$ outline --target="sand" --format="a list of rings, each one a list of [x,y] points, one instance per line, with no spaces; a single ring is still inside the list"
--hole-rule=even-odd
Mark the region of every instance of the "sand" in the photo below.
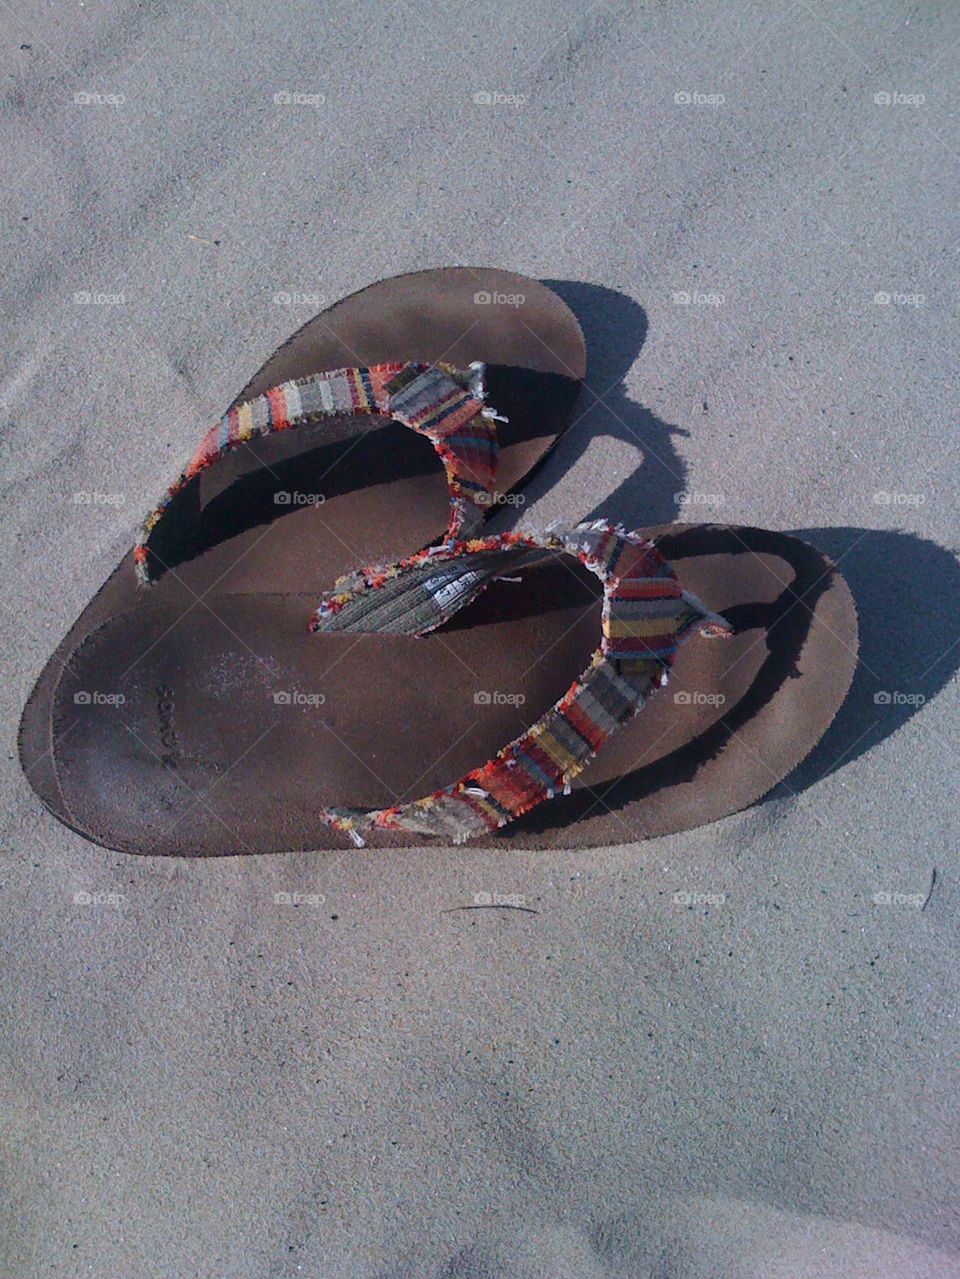
[[[960,580],[957,500],[956,79],[960,32],[952,4],[768,5],[382,5],[23,3],[3,7],[3,242],[0,375],[4,771],[0,914],[0,1273],[11,1279],[570,1276],[578,1278],[960,1276],[957,927]],[[131,543],[136,525],[199,436],[275,346],[322,305],[378,277],[447,263],[496,264],[555,282],[583,319],[591,362],[582,418],[530,488],[524,523],[605,515],[633,524],[712,518],[803,532],[838,558],[858,601],[864,644],[850,700],[816,753],[760,805],[712,826],[662,840],[586,852],[374,851],[178,862],[108,853],[58,825],[18,770],[15,730],[24,699],[60,637]],[[449,911],[480,893],[519,894],[535,911]]]

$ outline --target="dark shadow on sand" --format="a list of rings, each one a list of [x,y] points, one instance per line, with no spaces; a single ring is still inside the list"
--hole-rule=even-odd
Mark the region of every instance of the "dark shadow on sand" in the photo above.
[[[953,552],[911,533],[840,527],[796,530],[795,535],[819,546],[834,560],[850,587],[857,606],[859,627],[859,658],[852,686],[832,726],[807,758],[759,803],[802,790],[868,751],[902,727],[944,688],[960,665],[960,562]]]
[[[539,499],[582,457],[594,436],[617,439],[641,450],[643,463],[592,511],[592,517],[640,525],[669,523],[676,519],[679,507],[676,495],[686,487],[687,465],[675,449],[675,439],[688,436],[688,431],[663,421],[648,409],[628,397],[622,382],[634,364],[648,333],[648,319],[642,307],[626,295],[605,287],[575,281],[546,279],[544,283],[562,297],[579,321],[586,340],[587,370],[585,385],[574,411],[571,425],[537,475],[523,488],[530,502]]]

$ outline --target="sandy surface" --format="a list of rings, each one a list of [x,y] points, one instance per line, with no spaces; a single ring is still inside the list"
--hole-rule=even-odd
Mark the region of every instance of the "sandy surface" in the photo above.
[[[9,1278],[570,1276],[579,1278],[960,1276],[957,951],[960,574],[957,564],[957,70],[960,28],[952,3],[584,5],[467,6],[230,4],[23,3],[2,6],[0,406],[4,757],[0,924],[0,1273]],[[365,852],[182,863],[109,854],[56,824],[19,774],[15,728],[25,697],[60,637],[131,542],[136,524],[198,437],[275,346],[321,305],[389,273],[449,263],[492,263],[558,282],[586,327],[592,368],[581,421],[533,485],[525,521],[603,514],[634,524],[705,517],[804,531],[839,558],[861,609],[863,656],[848,704],[815,755],[762,804],[722,823],[670,839],[585,853]],[[480,892],[519,893],[535,911],[444,912]],[[722,905],[678,906],[678,890],[723,896]],[[315,904],[278,905],[275,893],[313,894]]]

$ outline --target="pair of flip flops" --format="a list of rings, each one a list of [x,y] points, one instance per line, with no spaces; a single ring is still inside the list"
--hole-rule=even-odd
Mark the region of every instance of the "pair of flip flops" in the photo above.
[[[20,758],[29,782],[55,817],[100,845],[127,852],[189,855],[451,842],[535,848],[598,846],[684,830],[743,809],[784,778],[821,737],[847,694],[857,655],[856,611],[845,581],[822,552],[783,533],[733,526],[670,526],[633,530],[598,522],[491,536],[486,517],[510,498],[567,427],[585,374],[586,350],[577,320],[558,296],[539,282],[500,270],[451,268],[406,275],[371,286],[320,313],[274,354],[205,437],[181,476],[144,523],[136,543],[72,627],[35,685],[21,721]]]

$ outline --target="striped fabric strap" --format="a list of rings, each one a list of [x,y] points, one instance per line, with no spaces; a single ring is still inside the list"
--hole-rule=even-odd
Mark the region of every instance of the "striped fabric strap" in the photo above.
[[[602,638],[588,666],[563,696],[536,723],[484,764],[452,784],[415,801],[380,810],[326,809],[321,815],[328,824],[347,833],[360,847],[365,842],[361,832],[385,828],[450,839],[455,843],[498,829],[558,793],[569,793],[571,780],[581,773],[615,729],[635,715],[647,697],[664,684],[681,642],[697,631],[709,636],[731,634],[729,623],[682,590],[676,575],[652,544],[639,535],[600,521],[542,534],[511,533],[429,549],[387,568],[366,568],[340,580],[320,604],[311,624],[313,631],[355,631],[421,634],[441,624],[480,593],[493,578],[557,555],[575,556],[603,583]]]
[[[367,367],[342,369],[284,383],[243,404],[232,408],[205,435],[183,472],[143,524],[133,550],[138,579],[145,587],[156,579],[158,566],[150,555],[152,534],[173,499],[205,469],[234,449],[262,436],[311,423],[333,416],[368,415],[392,418],[431,440],[443,463],[451,496],[447,538],[463,537],[478,527],[494,493],[498,451],[496,421],[505,420],[484,404],[483,365],[475,364],[465,371],[446,365],[396,362]]]

